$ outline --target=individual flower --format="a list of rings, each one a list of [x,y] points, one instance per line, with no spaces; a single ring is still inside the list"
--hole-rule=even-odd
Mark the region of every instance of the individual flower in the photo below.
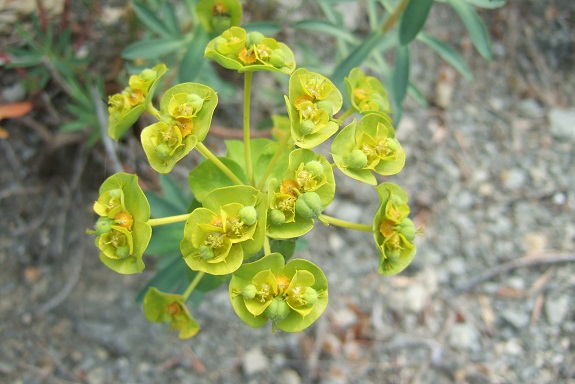
[[[217,189],[208,194],[203,202],[203,207],[195,209],[190,215],[184,227],[184,235],[180,247],[185,261],[192,270],[202,271],[215,275],[224,275],[235,271],[243,261],[244,257],[258,252],[262,247],[265,239],[266,213],[265,196],[254,188],[247,186],[231,186]]]
[[[100,250],[99,259],[111,269],[121,274],[131,274],[141,272],[144,268],[142,257],[151,237],[151,227],[147,222],[150,217],[150,209],[147,199],[138,184],[138,179],[136,175],[124,173],[118,173],[111,176],[101,185],[98,198],[94,205],[94,211],[100,216],[93,230],[87,232],[96,235],[95,244]]]
[[[198,20],[202,26],[207,32],[212,33],[219,34],[233,26],[238,26],[241,22],[243,10],[239,0],[201,0],[196,7],[196,13]]]
[[[296,65],[294,55],[290,48],[283,43],[276,41],[274,38],[266,37],[259,32],[253,32],[247,33],[242,27],[231,27],[220,35],[209,42],[205,51],[205,57],[212,59],[222,66],[228,69],[236,70],[241,73],[245,72],[262,71],[270,71],[291,74],[294,70]]]
[[[380,198],[380,205],[374,217],[372,228],[374,235],[375,242],[380,253],[380,258],[378,272],[383,275],[393,275],[399,273],[409,265],[415,256],[416,248],[414,241],[415,236],[419,231],[415,229],[413,222],[408,217],[410,210],[408,204],[408,197],[406,192],[396,184],[385,182],[376,187]]]
[[[185,339],[193,337],[201,328],[191,315],[185,304],[183,295],[160,292],[156,287],[151,287],[146,294],[144,298],[144,312],[147,320],[151,322],[162,323],[167,323],[170,330],[179,332],[179,339]]]
[[[364,114],[372,112],[386,115],[391,112],[386,90],[378,79],[371,76],[367,76],[358,68],[354,68],[345,79],[345,83],[347,94],[353,107],[360,113]]]
[[[350,177],[375,186],[377,182],[372,172],[386,176],[398,173],[404,166],[406,154],[399,142],[395,137],[395,131],[388,117],[377,114],[371,113],[362,117],[358,124],[354,121],[340,131],[332,143],[331,153],[335,163],[342,172]]]
[[[205,85],[194,83],[183,83],[170,88],[162,97],[160,103],[161,120],[143,129],[141,137],[143,147],[151,166],[159,173],[167,173],[171,171],[177,162],[185,156],[200,142],[205,138],[210,128],[212,117],[218,101],[217,93]]]
[[[271,320],[273,332],[277,329],[288,332],[298,332],[308,327],[319,318],[327,306],[328,300],[328,285],[326,277],[319,267],[309,261],[301,259],[294,259],[286,264],[282,255],[278,253],[272,253],[254,262],[245,264],[233,273],[229,288],[230,300],[237,315],[248,325],[255,328],[261,327]]]
[[[287,110],[291,123],[291,133],[296,145],[302,148],[313,148],[326,140],[338,130],[340,124],[331,117],[341,109],[342,97],[340,92],[330,80],[319,74],[300,68],[291,75],[289,83],[289,97],[285,97]]]
[[[120,139],[127,129],[133,125],[151,101],[159,80],[167,71],[165,64],[160,64],[151,69],[144,69],[140,74],[131,76],[129,80],[129,85],[121,93],[115,94],[109,97],[109,111],[108,132],[110,136],[116,140]]]
[[[281,180],[271,179],[268,185],[268,236],[278,239],[298,237],[306,233],[313,227],[315,219],[319,217],[324,208],[332,201],[335,194],[335,182],[332,167],[322,155],[316,155],[312,150],[299,148],[290,153],[288,167]]]

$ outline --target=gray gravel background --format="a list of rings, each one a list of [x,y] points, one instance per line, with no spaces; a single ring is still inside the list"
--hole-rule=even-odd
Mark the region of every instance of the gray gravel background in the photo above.
[[[411,267],[396,277],[382,277],[377,274],[377,256],[371,235],[318,225],[307,237],[310,246],[298,255],[322,266],[330,283],[330,305],[314,326],[299,334],[271,334],[269,327],[254,330],[244,326],[231,310],[225,286],[212,294],[193,313],[203,328],[195,338],[182,342],[158,324],[148,324],[133,297],[153,271],[137,276],[119,276],[104,268],[83,229],[92,225],[91,204],[102,175],[102,164],[95,163],[80,150],[67,149],[55,157],[42,158],[41,141],[30,132],[21,132],[16,121],[6,125],[12,136],[2,143],[0,257],[0,382],[11,383],[330,383],[575,383],[575,311],[572,298],[575,292],[575,102],[575,3],[568,1],[512,1],[503,9],[481,13],[492,36],[494,59],[490,64],[481,60],[449,7],[435,5],[426,29],[461,49],[476,79],[468,84],[425,48],[417,44],[411,49],[413,79],[435,106],[425,110],[409,100],[397,134],[409,155],[403,172],[390,179],[407,189],[415,222],[426,231],[417,239],[418,253]],[[327,213],[353,221],[369,223],[378,203],[374,189],[337,175],[338,196]],[[80,184],[73,184],[74,168],[46,174],[40,164],[52,161],[60,165],[71,156],[88,170]],[[362,9],[348,9],[351,21]]]

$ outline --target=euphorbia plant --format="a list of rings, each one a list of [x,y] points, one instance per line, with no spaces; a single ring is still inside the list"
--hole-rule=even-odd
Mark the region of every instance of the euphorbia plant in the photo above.
[[[203,281],[212,289],[228,281],[232,308],[249,327],[260,327],[271,321],[273,330],[296,332],[309,327],[325,311],[328,301],[328,282],[320,267],[308,260],[291,259],[293,248],[283,246],[310,231],[318,222],[374,233],[374,267],[382,276],[398,273],[410,263],[415,253],[414,237],[417,231],[408,216],[407,193],[397,185],[385,181],[376,187],[380,197],[380,205],[371,223],[353,223],[322,214],[336,194],[334,167],[360,182],[377,186],[378,178],[398,173],[405,164],[405,152],[397,139],[390,119],[386,91],[378,80],[354,68],[346,82],[350,108],[341,114],[343,96],[336,86],[325,76],[296,67],[293,52],[284,44],[257,32],[248,32],[233,25],[208,43],[204,56],[227,68],[244,74],[243,140],[226,140],[226,156],[217,157],[202,142],[208,134],[218,100],[217,94],[208,86],[196,83],[183,83],[169,89],[161,96],[159,110],[152,105],[152,95],[165,68],[161,65],[132,77],[126,91],[110,97],[111,135],[118,139],[134,116],[147,110],[157,121],[142,130],[141,141],[151,167],[159,173],[169,173],[182,158],[195,148],[206,160],[190,171],[188,182],[195,199],[188,211],[174,216],[150,218],[150,206],[137,182],[137,176],[124,173],[114,175],[104,182],[93,210],[100,216],[93,231],[103,264],[117,272],[127,274],[144,270],[142,258],[151,236],[151,227],[186,222],[181,233],[180,248],[184,263],[177,266],[188,270],[188,287],[182,292],[163,292],[152,286],[144,297],[144,310],[148,321],[166,323],[183,338],[192,337],[200,328],[186,306],[186,302]],[[274,116],[273,139],[252,139],[250,134],[251,86],[253,72],[275,72],[290,76],[286,99],[287,116]],[[211,1],[213,13],[206,12],[203,23],[215,29],[233,19],[219,11],[232,3]],[[330,160],[315,152],[313,148],[334,136]],[[344,120],[355,113],[365,114],[358,121],[354,120],[343,128]],[[211,25],[209,17],[217,18]]]

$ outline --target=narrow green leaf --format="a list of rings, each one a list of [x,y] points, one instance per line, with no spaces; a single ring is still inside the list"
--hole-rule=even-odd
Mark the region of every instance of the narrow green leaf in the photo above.
[[[180,36],[180,31],[178,21],[172,4],[168,2],[164,2],[161,7],[163,19],[162,23],[167,31],[169,32],[171,36],[176,37]]]
[[[352,43],[357,43],[357,38],[352,34],[339,26],[333,24],[324,20],[316,19],[306,19],[291,24],[291,27],[296,29],[305,30],[315,31],[331,35]]]
[[[151,39],[137,42],[127,47],[122,53],[122,57],[126,59],[150,59],[165,55],[181,48],[186,44],[185,40],[169,38],[163,38],[161,39]]]
[[[423,94],[420,89],[416,87],[413,83],[409,82],[408,88],[407,90],[407,94],[415,100],[420,106],[424,108],[428,108],[429,104],[426,98]]]
[[[481,8],[490,9],[494,9],[499,8],[507,4],[507,0],[465,0],[466,2]]]
[[[477,13],[470,4],[462,0],[448,0],[449,3],[454,9],[456,11],[469,32],[471,39],[476,49],[485,60],[490,61],[492,60],[492,56],[489,38],[485,25]]]
[[[411,0],[408,4],[401,17],[399,25],[399,40],[402,45],[406,45],[413,41],[424,25],[434,0]]]
[[[281,30],[281,26],[279,23],[267,21],[263,21],[257,22],[248,23],[241,26],[246,30],[247,33],[255,31],[259,32],[265,35],[270,37],[278,34]]]
[[[453,48],[437,39],[436,39],[424,32],[418,35],[418,40],[425,44],[435,51],[440,57],[448,63],[460,73],[466,80],[471,81],[473,80],[473,76],[469,68],[459,53]]]
[[[393,72],[392,83],[393,91],[393,96],[395,100],[397,105],[401,105],[405,97],[407,91],[409,76],[409,69],[410,64],[409,55],[409,47],[405,46],[400,46],[396,49],[395,58],[395,66]]]
[[[198,26],[195,30],[192,41],[189,43],[188,48],[181,62],[179,70],[178,77],[180,82],[190,82],[195,81],[199,74],[203,71],[205,62],[204,57],[204,52],[209,39],[208,33],[202,28]]]
[[[344,77],[348,75],[351,69],[360,65],[372,52],[375,47],[380,44],[383,36],[382,32],[378,30],[373,32],[359,45],[337,66],[330,78],[337,86],[343,82]]]
[[[140,3],[133,1],[132,5],[135,12],[140,21],[148,28],[152,31],[165,38],[173,37],[170,30],[166,28],[162,21],[156,16],[154,12],[145,6]]]

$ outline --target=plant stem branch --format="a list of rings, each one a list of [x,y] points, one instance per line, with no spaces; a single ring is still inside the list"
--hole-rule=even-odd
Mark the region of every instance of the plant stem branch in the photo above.
[[[271,247],[269,237],[266,236],[265,238],[264,245],[264,255],[269,255],[271,252]]]
[[[355,112],[355,108],[351,107],[349,109],[344,112],[341,116],[336,119],[336,120],[339,124],[339,125],[343,124],[344,120],[350,116]]]
[[[282,140],[282,141],[277,144],[279,144],[277,149],[274,155],[270,161],[257,187],[258,190],[262,190],[265,186],[264,184],[268,177],[271,172],[275,166],[278,160],[286,147],[287,141],[288,140]]]
[[[149,103],[147,106],[146,111],[155,117],[155,118],[160,119],[160,111],[153,106],[152,103]]]
[[[199,283],[205,274],[206,273],[202,271],[197,273],[192,281],[183,294],[184,299],[184,303],[186,301]]]
[[[321,214],[318,219],[327,225],[331,224],[342,227],[355,230],[366,232],[372,232],[372,226],[370,225],[355,223],[350,222],[332,217],[327,215]]]
[[[254,185],[254,181],[252,161],[251,147],[250,138],[250,119],[251,97],[251,92],[252,78],[253,72],[244,72],[244,98],[243,121],[243,129],[244,147],[246,168],[247,172],[248,180],[251,185]]]
[[[203,143],[199,142],[196,144],[196,148],[201,155],[212,162],[237,185],[245,185],[232,171],[213,154]]]
[[[184,221],[186,221],[190,215],[190,213],[187,213],[187,214],[158,218],[149,219],[147,223],[151,226],[165,225],[168,224],[176,223]]]
[[[402,0],[388,18],[387,18],[382,27],[382,33],[386,33],[394,27],[398,20],[402,12],[404,11],[408,4],[410,0]]]

